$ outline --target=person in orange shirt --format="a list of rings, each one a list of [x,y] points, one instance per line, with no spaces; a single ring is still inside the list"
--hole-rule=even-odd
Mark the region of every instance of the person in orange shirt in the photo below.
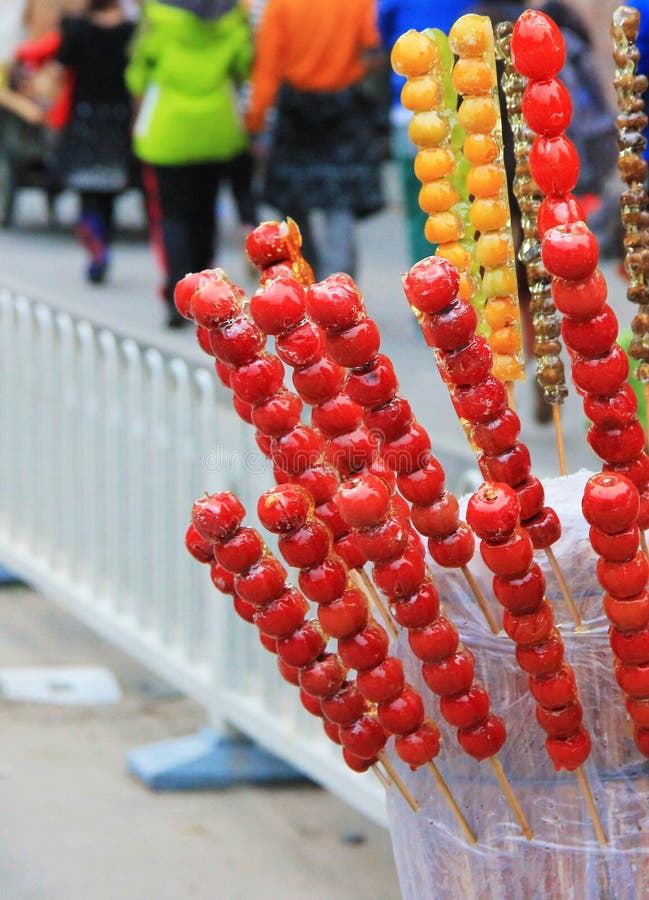
[[[384,62],[374,0],[268,0],[258,31],[250,102],[246,120],[250,133],[259,137],[267,126],[269,108],[276,105],[263,181],[263,199],[282,213],[295,219],[303,234],[303,251],[320,279],[337,270],[356,274],[355,220],[378,211],[384,206],[371,94],[364,90],[364,78]],[[321,209],[325,220],[324,240],[318,249],[314,241],[310,213]]]

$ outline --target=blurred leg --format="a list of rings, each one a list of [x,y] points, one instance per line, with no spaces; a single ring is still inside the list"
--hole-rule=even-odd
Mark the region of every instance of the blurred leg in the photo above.
[[[339,209],[325,211],[325,241],[320,255],[322,273],[317,273],[320,279],[336,272],[345,272],[355,278],[357,265],[356,230],[356,219],[354,214],[351,210]]]
[[[237,208],[240,225],[247,230],[254,228],[259,223],[258,214],[252,188],[254,168],[252,155],[246,151],[236,157],[227,164],[226,175],[230,183],[232,192]]]
[[[80,241],[89,253],[90,261],[87,270],[87,278],[91,283],[98,284],[104,281],[108,265],[109,243],[109,222],[106,216],[106,195],[94,192],[82,192],[80,196],[80,216],[77,228],[77,235]]]

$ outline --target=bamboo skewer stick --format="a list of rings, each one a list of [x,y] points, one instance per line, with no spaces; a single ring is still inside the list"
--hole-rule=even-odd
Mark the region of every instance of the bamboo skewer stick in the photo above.
[[[445,780],[436,765],[431,761],[426,764],[436,780],[437,784],[456,817],[467,839],[473,844],[477,844],[477,837],[469,825],[466,819],[449,788]]]
[[[564,445],[561,418],[561,407],[557,404],[552,404],[552,411],[555,430],[560,473],[561,477],[567,475]]]
[[[487,605],[486,600],[479,587],[473,575],[467,566],[463,566],[461,570],[491,630],[494,635],[499,634],[500,629],[492,613]]]
[[[351,574],[355,582],[358,589],[367,596],[370,603],[378,609],[380,613],[385,625],[390,632],[393,638],[397,639],[398,633],[388,609],[370,579],[366,571],[362,568],[354,570]]]
[[[402,795],[414,813],[418,813],[420,808],[419,805],[408,789],[405,784],[383,752],[381,752],[378,757],[393,783]]]
[[[599,843],[601,847],[606,847],[609,842],[603,828],[587,777],[581,766],[576,769],[576,773],[594,828]]]
[[[559,583],[560,589],[566,603],[569,609],[575,625],[580,630],[583,626],[583,622],[567,583],[552,549],[548,547],[545,552],[553,572]]]
[[[507,381],[505,383],[506,393],[507,391],[508,404],[512,411],[516,412],[515,388],[515,384],[511,381]]]
[[[526,838],[531,841],[534,836],[531,828],[513,791],[505,774],[500,760],[496,757],[491,757],[490,762],[504,794],[518,821]]]
[[[378,764],[374,764],[376,765],[371,766],[371,769],[385,790],[389,790],[392,786],[392,784],[388,777],[380,768]]]

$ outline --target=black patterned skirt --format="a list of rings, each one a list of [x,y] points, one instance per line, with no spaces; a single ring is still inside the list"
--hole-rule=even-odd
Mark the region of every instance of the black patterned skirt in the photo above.
[[[289,213],[293,210],[332,209],[349,209],[359,218],[382,210],[384,203],[380,174],[379,143],[376,139],[376,111],[359,84],[332,93],[297,91],[285,83],[279,91],[276,118],[265,176],[264,199],[282,212]]]

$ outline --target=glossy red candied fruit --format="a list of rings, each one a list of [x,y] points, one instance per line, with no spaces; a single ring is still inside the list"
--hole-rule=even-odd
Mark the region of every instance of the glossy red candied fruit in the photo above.
[[[634,741],[639,751],[645,756],[649,757],[649,728],[647,728],[636,726],[634,729]]]
[[[311,322],[305,322],[284,335],[277,337],[275,345],[277,354],[283,362],[294,368],[307,365],[321,358],[324,351],[324,339],[320,328]]]
[[[430,457],[431,442],[426,430],[418,423],[413,421],[405,432],[400,436],[384,442],[382,448],[383,462],[399,475],[409,474],[420,468]]]
[[[279,391],[253,408],[251,414],[252,424],[264,434],[273,437],[278,437],[289,432],[300,422],[302,407],[302,401],[296,395],[286,391]]]
[[[257,324],[265,333],[276,335],[282,334],[300,324],[306,316],[306,296],[304,287],[294,278],[288,275],[281,275],[272,280],[267,282],[254,293],[250,299],[250,313]]]
[[[411,512],[413,525],[419,533],[436,540],[445,538],[454,533],[459,528],[459,505],[455,496],[449,492],[444,491],[437,500],[425,506],[413,505]]]
[[[256,428],[254,436],[256,444],[263,455],[267,458],[271,458],[272,438],[269,436],[264,434]],[[280,482],[290,480],[290,478],[287,473],[283,473],[280,467],[276,466],[274,468],[277,481]]]
[[[473,306],[459,297],[445,309],[438,314],[427,316],[427,330],[429,341],[435,347],[444,352],[452,352],[458,350],[466,345],[474,335],[477,323],[477,315]]]
[[[505,385],[500,381],[491,375],[480,384],[472,386],[457,388],[453,391],[451,399],[458,415],[472,424],[480,424],[491,420],[502,412],[508,405]]]
[[[412,472],[398,476],[397,485],[400,492],[409,502],[424,506],[434,502],[440,497],[444,490],[445,478],[444,470],[437,459],[428,454],[420,468]]]
[[[571,192],[561,196],[549,196],[544,198],[540,205],[537,218],[537,228],[538,234],[542,238],[549,229],[559,225],[564,225],[579,221],[586,221],[586,214],[581,204]]]
[[[608,396],[586,395],[583,402],[584,411],[588,419],[595,425],[606,429],[620,427],[630,423],[637,417],[637,398],[630,384],[626,383],[613,394]]]
[[[453,384],[460,386],[477,384],[483,381],[490,373],[493,361],[491,350],[488,343],[483,337],[476,335],[463,347],[444,356],[444,363],[447,375]]]
[[[191,517],[192,523],[202,538],[213,541],[219,541],[235,532],[240,526],[245,516],[245,509],[237,497],[231,492],[221,492],[200,498],[193,504]]]
[[[387,485],[379,477],[365,473],[352,480],[342,483],[336,495],[336,502],[341,515],[351,528],[363,528],[378,524],[384,520],[388,513],[391,495]]]
[[[573,670],[564,662],[556,672],[548,676],[530,676],[529,681],[530,691],[538,704],[547,709],[561,709],[578,698]]]
[[[192,315],[190,306],[193,295],[201,283],[204,279],[203,273],[189,273],[177,282],[174,289],[174,301],[176,308],[180,314],[185,318],[191,319]]]
[[[527,126],[537,134],[553,136],[557,136],[567,129],[572,117],[572,104],[569,92],[561,80],[555,77],[550,77],[540,80],[533,80],[528,83],[523,94],[522,103],[522,111]]]
[[[505,743],[507,735],[504,723],[500,718],[494,715],[490,715],[473,728],[458,730],[457,737],[460,744],[464,751],[478,761],[486,759],[496,755]]]
[[[344,563],[336,556],[330,555],[319,565],[301,571],[298,577],[299,587],[308,599],[317,604],[325,603],[331,603],[342,595],[348,584],[348,570]]]
[[[314,428],[318,428],[322,433],[329,437],[343,435],[357,429],[363,421],[363,412],[361,407],[346,394],[343,392],[313,407],[311,421]]]
[[[439,752],[440,746],[440,734],[436,727],[426,721],[421,727],[407,735],[403,735],[395,739],[395,751],[401,760],[415,770],[435,758]]]
[[[238,574],[244,573],[256,562],[260,559],[264,551],[264,543],[258,532],[254,528],[245,527],[238,529],[234,535],[214,545],[214,556],[218,563],[229,571]]]
[[[323,730],[329,739],[333,742],[339,745],[341,744],[339,732],[339,726],[334,723],[330,722],[323,718],[322,721]],[[369,769],[371,761],[360,761],[358,762],[363,762],[368,769]]]
[[[511,43],[512,60],[517,72],[529,79],[540,80],[556,76],[564,65],[566,52],[563,37],[556,23],[547,15],[537,10],[527,9],[520,15],[514,26]]]
[[[338,538],[334,542],[334,551],[345,563],[349,569],[356,569],[364,566],[367,561],[367,557],[362,552],[359,546],[355,534],[351,532]]]
[[[495,574],[510,577],[520,576],[527,572],[532,563],[534,556],[534,549],[531,540],[526,531],[518,526],[510,536],[501,541],[495,542],[483,540],[480,546],[480,553],[485,564]]]
[[[540,513],[543,507],[544,499],[544,490],[540,480],[534,477],[529,477],[524,481],[516,485],[515,488],[520,504],[520,519],[523,523]]]
[[[333,399],[342,391],[345,380],[345,371],[328,357],[324,356],[308,365],[295,370],[292,377],[295,388],[304,401],[312,405],[318,404]]]
[[[531,460],[530,453],[526,445],[520,441],[516,441],[510,448],[498,454],[481,454],[479,461],[484,470],[488,473],[490,480],[515,486],[525,481],[530,477],[531,469]]]
[[[366,529],[358,530],[356,534],[358,546],[367,559],[373,561],[381,561],[396,558],[406,547],[409,537],[409,524],[403,517],[391,514],[380,524]]]
[[[360,757],[352,753],[344,747],[342,751],[343,758],[348,768],[357,773],[364,773],[378,761],[377,757],[370,757],[366,759]],[[338,743],[342,743],[338,732]]]
[[[625,665],[616,660],[615,669],[615,674],[619,685],[623,692],[634,698],[649,698],[649,662],[644,664],[634,665]]]
[[[345,682],[346,670],[337,654],[333,653],[324,653],[321,657],[309,665],[300,669],[300,686],[309,695],[320,698],[328,697],[336,693]]]
[[[247,315],[239,315],[218,329],[211,330],[210,335],[213,353],[219,360],[236,367],[251,361],[259,353],[263,350],[266,342],[266,336]]]
[[[241,419],[247,423],[252,424],[252,418],[253,406],[249,403],[240,399],[240,398],[235,395],[232,399],[232,403],[235,410]]]
[[[413,413],[410,404],[404,397],[397,395],[387,403],[377,408],[365,412],[364,419],[365,426],[376,436],[379,441],[391,441],[404,434],[409,428],[413,420]]]
[[[277,667],[283,679],[294,686],[299,687],[299,674],[300,670],[297,668],[292,666],[288,666],[282,659],[278,657],[277,662]]]
[[[261,223],[248,235],[245,248],[246,253],[251,262],[259,268],[264,268],[274,263],[289,259],[291,250],[290,239],[290,226],[284,222],[269,221]]]
[[[604,395],[611,395],[618,391],[626,382],[629,372],[629,360],[623,349],[618,344],[613,344],[609,351],[603,355],[592,359],[575,354],[572,359],[572,378],[577,389],[585,393]]]
[[[196,329],[196,338],[199,345],[206,354],[213,356],[214,354],[211,343],[211,335],[210,330],[202,326],[198,326]]]
[[[257,610],[254,621],[257,626],[262,633],[278,638],[283,638],[290,635],[303,624],[305,617],[309,610],[308,604],[301,594],[293,589],[288,589],[268,605]]]
[[[336,488],[332,497],[318,505],[316,509],[316,517],[326,525],[330,530],[334,539],[335,540],[350,533],[350,528],[346,522],[340,514],[335,498],[335,494],[338,489],[340,482],[338,481]]]
[[[330,532],[324,525],[315,519],[288,535],[283,535],[279,538],[278,545],[281,555],[289,566],[297,568],[305,568],[320,565],[331,551],[332,545]]]
[[[440,602],[438,593],[431,581],[427,579],[417,591],[406,597],[398,599],[391,604],[391,610],[396,622],[407,630],[421,628],[431,624],[437,617],[440,607]]]
[[[377,713],[379,720],[385,729],[392,734],[407,734],[413,732],[423,724],[425,715],[423,702],[419,694],[409,685],[405,685],[403,689],[397,697],[378,705]]]
[[[349,368],[361,367],[369,364],[379,351],[380,343],[380,336],[378,328],[374,321],[365,315],[355,323],[342,331],[331,331],[326,334],[325,345],[328,353],[339,365]]]
[[[287,664],[301,668],[311,664],[325,651],[326,642],[316,621],[307,621],[297,629],[289,636],[277,641],[277,653]]]
[[[556,738],[548,736],[546,740],[546,750],[557,770],[564,768],[569,771],[573,771],[583,764],[590,754],[591,744],[590,736],[582,725],[578,730],[569,737],[565,739]]]
[[[321,698],[321,707],[322,713],[327,720],[338,725],[344,725],[349,724],[363,715],[367,708],[367,702],[359,691],[355,682],[347,680],[337,691],[330,695]]]
[[[434,622],[423,628],[410,631],[408,637],[408,641],[413,653],[419,659],[425,662],[436,662],[447,658],[457,651],[459,644],[459,636],[453,624],[441,614]]]
[[[520,512],[520,505],[515,490],[506,484],[483,484],[470,498],[467,507],[467,521],[477,536],[484,540],[495,541],[503,540],[510,536],[517,526]]]
[[[582,511],[589,524],[608,534],[614,534],[627,530],[635,523],[639,509],[639,498],[637,489],[628,479],[621,475],[603,472],[590,477],[585,485],[582,501]]]
[[[334,496],[339,484],[339,478],[335,470],[325,462],[310,467],[295,475],[290,480],[287,476],[286,481],[291,480],[306,490],[311,497],[316,508],[330,500]]]
[[[553,508],[549,507],[543,507],[541,511],[530,519],[526,520],[523,524],[531,540],[535,550],[543,550],[552,546],[561,536],[561,526],[559,518]]]
[[[441,257],[431,256],[418,261],[402,278],[402,284],[404,292],[409,303],[421,312],[432,314],[440,312],[456,299],[459,289],[459,271],[449,261]]]
[[[589,320],[600,313],[606,302],[608,291],[604,276],[599,269],[595,269],[591,274],[579,279],[574,279],[569,276],[565,278],[552,278],[552,297],[558,311],[567,316],[583,321]]]
[[[635,724],[641,727],[649,727],[649,701],[645,699],[626,698],[625,705],[627,712]]]
[[[298,425],[287,434],[273,439],[271,447],[273,462],[289,474],[297,474],[318,463],[322,453],[322,437],[312,429],[303,425]]]
[[[473,440],[478,447],[488,454],[499,454],[512,447],[520,434],[521,426],[520,420],[515,411],[508,407],[491,420],[476,425],[473,431]]]
[[[265,555],[243,574],[237,575],[235,579],[235,590],[242,598],[256,606],[263,606],[271,602],[286,590],[286,571],[278,560],[269,555]]]
[[[583,717],[583,711],[580,702],[576,700],[561,709],[549,710],[537,705],[536,716],[538,722],[549,737],[565,740],[580,729]]]
[[[589,539],[594,552],[610,561],[619,562],[632,558],[638,550],[640,539],[640,531],[637,525],[633,523],[630,527],[614,534],[606,533],[595,527],[591,527],[589,531]]]
[[[389,643],[388,635],[384,628],[374,621],[370,621],[361,631],[352,636],[339,639],[338,650],[340,657],[347,666],[360,672],[374,667],[384,660],[388,653]]]
[[[235,578],[234,574],[229,572],[215,562],[210,565],[210,577],[215,587],[222,593],[234,596],[236,592],[235,589]]]
[[[230,365],[220,360],[215,360],[215,370],[218,378],[223,386],[230,388],[231,384],[231,378],[234,368]]]
[[[588,278],[596,271],[599,254],[599,249],[596,237],[584,222],[576,222],[571,224],[560,226],[550,229],[545,233],[542,243],[542,260],[549,273],[556,277],[572,281],[577,281]]]
[[[291,483],[275,487],[265,492],[260,496],[257,506],[257,512],[260,520],[264,527],[273,533],[282,534],[290,533],[305,525],[308,519],[313,514],[313,506],[311,498],[305,489]]]
[[[489,697],[486,691],[479,685],[474,683],[468,692],[442,697],[440,703],[440,710],[447,723],[459,728],[473,728],[485,719],[489,711]]]
[[[524,575],[518,578],[505,577],[496,575],[493,580],[493,589],[497,599],[506,609],[515,614],[528,613],[534,611],[544,598],[545,590],[545,579],[539,565],[534,563]]]
[[[364,314],[364,304],[357,286],[349,275],[342,273],[337,273],[309,286],[307,290],[307,309],[309,317],[324,329],[342,330],[355,324]]]
[[[326,604],[321,604],[318,609],[318,618],[323,628],[331,637],[336,639],[356,634],[364,628],[369,619],[369,613],[367,599],[363,593],[351,588],[343,591],[339,597]]]
[[[325,448],[325,455],[328,462],[335,467],[343,478],[347,478],[369,467],[375,461],[378,451],[378,445],[376,437],[363,425],[352,431],[329,438]]]
[[[365,714],[354,722],[340,728],[340,738],[344,747],[361,758],[374,758],[381,751],[387,740],[387,734],[375,716]]]
[[[304,709],[310,714],[318,718],[322,718],[319,698],[312,696],[302,689],[300,689],[299,694],[300,701]]]
[[[346,390],[350,397],[362,406],[371,409],[389,402],[394,396],[398,389],[398,382],[391,361],[384,354],[377,354],[369,365],[362,369],[350,372],[346,382]]]
[[[373,667],[358,673],[357,678],[357,687],[367,701],[375,703],[386,703],[396,698],[404,690],[405,678],[401,661],[397,657],[387,656],[384,660]]]
[[[625,665],[646,665],[649,661],[649,625],[640,630],[632,632],[623,632],[615,627],[610,628],[609,637],[611,648],[616,657]]]
[[[198,561],[202,563],[212,563],[214,560],[214,542],[211,540],[207,540],[201,536],[193,524],[190,524],[185,535],[185,545],[190,554]]]
[[[257,608],[241,598],[237,596],[234,596],[233,601],[233,607],[237,615],[245,621],[251,624],[254,624]]]
[[[584,357],[590,358],[601,356],[607,353],[615,342],[618,332],[618,322],[614,312],[609,305],[605,304],[597,315],[585,321],[568,318],[564,318],[562,322],[562,334],[565,342],[570,349]]]
[[[608,472],[614,472],[618,474],[623,475],[631,481],[640,491],[644,490],[649,481],[649,457],[643,452],[628,462],[620,464],[605,463],[603,467],[603,471]]]
[[[543,600],[532,612],[516,615],[506,609],[503,615],[503,627],[508,636],[518,645],[524,646],[537,644],[548,639],[553,629],[554,624],[553,611],[547,600]]]
[[[241,293],[226,281],[220,280],[218,281],[207,281],[201,284],[192,296],[189,309],[191,316],[197,324],[211,330],[219,327],[236,316],[241,310]]]
[[[555,628],[546,640],[536,645],[517,645],[516,650],[516,657],[519,667],[529,675],[540,676],[553,674],[559,669],[564,657],[564,649],[562,640]]]
[[[644,446],[644,432],[642,426],[637,419],[622,427],[606,429],[594,426],[588,430],[587,439],[594,452],[609,464],[622,464],[633,461],[641,454]]]
[[[612,596],[608,593],[604,595],[603,602],[604,610],[611,624],[620,631],[625,632],[639,631],[649,625],[649,594],[646,589],[635,596],[620,599]]]
[[[474,671],[474,657],[470,650],[465,648],[447,658],[437,662],[425,662],[422,667],[422,675],[427,685],[433,692],[442,697],[457,695],[469,691],[473,683]]]
[[[460,568],[466,566],[473,557],[475,549],[475,541],[473,533],[466,523],[460,521],[457,528],[453,533],[441,539],[429,538],[428,543],[428,548],[432,557],[437,564],[446,568]]]
[[[547,195],[564,195],[573,191],[577,184],[580,166],[577,150],[572,141],[564,134],[550,136],[540,135],[535,138],[530,149],[529,158],[529,164],[532,177],[542,192]]]
[[[419,589],[424,580],[426,568],[425,560],[416,544],[410,541],[403,553],[397,558],[374,564],[373,577],[377,589],[392,601],[408,595]]]
[[[284,366],[276,356],[265,352],[259,354],[256,358],[236,368],[231,377],[231,387],[237,398],[245,403],[258,404],[270,398],[282,388],[284,375]]]

